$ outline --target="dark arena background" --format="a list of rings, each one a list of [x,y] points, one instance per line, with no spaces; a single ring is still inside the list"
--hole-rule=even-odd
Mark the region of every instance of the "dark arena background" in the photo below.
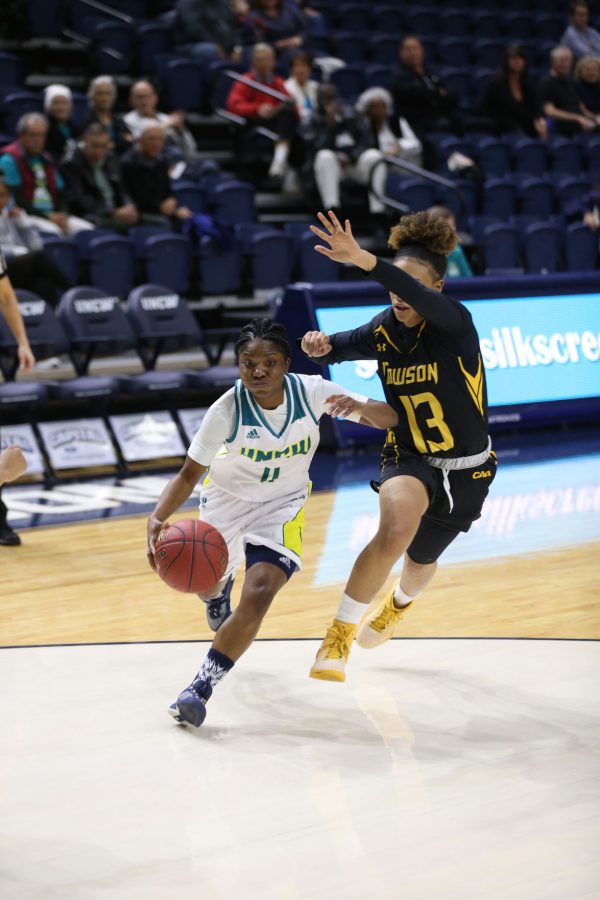
[[[3,0],[0,11],[0,245],[11,280],[36,363],[23,372],[9,318],[0,316],[0,440],[23,449],[28,472],[3,488],[0,503],[0,708],[4,725],[0,754],[0,895],[7,900],[231,900],[581,900],[600,896],[600,643],[600,5],[549,0],[394,3],[326,0]],[[378,477],[382,432],[324,416],[304,532],[303,568],[278,595],[254,644],[221,686],[202,729],[180,728],[163,711],[197,668],[212,639],[202,601],[168,588],[146,564],[146,520],[167,482],[179,468],[207,409],[239,377],[233,349],[242,325],[257,315],[285,324],[293,347],[292,371],[321,375],[372,399],[384,398],[374,361],[360,360],[319,368],[300,351],[297,341],[306,331],[340,332],[363,325],[390,302],[379,284],[314,252],[316,212],[332,209],[349,221],[361,247],[389,260],[388,233],[402,216],[427,209],[456,226],[460,244],[450,257],[444,291],[466,305],[478,330],[488,383],[490,434],[500,467],[480,519],[445,552],[436,578],[399,625],[394,639],[372,653],[354,649],[345,685],[310,681],[307,674],[356,558],[378,529],[379,500],[368,484]],[[196,493],[177,516],[197,516]]]

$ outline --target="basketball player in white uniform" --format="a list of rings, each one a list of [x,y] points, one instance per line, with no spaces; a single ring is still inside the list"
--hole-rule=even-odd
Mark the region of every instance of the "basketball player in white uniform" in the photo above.
[[[218,529],[226,540],[229,552],[229,568],[216,588],[200,596],[208,603],[209,623],[216,633],[211,649],[191,685],[184,690],[169,710],[176,720],[200,727],[206,715],[205,705],[216,685],[251,644],[275,595],[301,565],[304,507],[310,491],[309,466],[319,441],[319,419],[325,412],[384,429],[397,423],[397,414],[387,405],[350,392],[317,376],[288,374],[291,352],[285,329],[268,319],[256,319],[243,329],[235,349],[241,375],[235,386],[211,406],[191,444],[183,467],[166,487],[148,521],[149,560],[154,569],[154,541],[169,518],[191,494],[199,479],[203,477],[200,500],[200,517]],[[246,571],[239,604],[231,615],[229,600],[235,569],[245,557]]]

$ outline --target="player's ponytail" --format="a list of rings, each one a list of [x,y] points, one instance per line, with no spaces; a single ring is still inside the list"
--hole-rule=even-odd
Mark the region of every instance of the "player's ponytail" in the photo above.
[[[268,318],[255,318],[243,327],[234,348],[236,359],[238,359],[242,348],[251,341],[259,339],[266,340],[277,345],[281,350],[286,359],[290,358],[292,354],[291,346],[284,326]]]
[[[396,259],[415,259],[428,264],[439,278],[443,278],[446,272],[447,256],[456,246],[458,242],[456,231],[448,222],[443,219],[425,212],[419,212],[401,218],[399,224],[391,229],[388,241],[388,245],[397,251]]]

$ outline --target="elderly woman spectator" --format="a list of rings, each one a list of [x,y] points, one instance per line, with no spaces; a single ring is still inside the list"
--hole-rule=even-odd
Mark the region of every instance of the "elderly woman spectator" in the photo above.
[[[586,0],[575,0],[570,5],[570,23],[560,39],[560,45],[568,47],[576,60],[587,55],[593,55],[600,56],[600,33],[589,26],[589,8]]]
[[[113,150],[119,156],[132,146],[133,137],[122,117],[113,112],[117,97],[117,89],[113,78],[108,75],[100,75],[92,80],[88,88],[87,95],[90,112],[83,128],[83,132],[91,123],[98,123],[108,130]]]
[[[593,56],[586,56],[579,60],[575,69],[575,78],[577,91],[581,101],[588,110],[598,118],[600,115],[600,58]]]
[[[557,46],[551,52],[551,66],[549,76],[541,83],[541,99],[545,116],[552,120],[552,126],[555,132],[566,137],[572,137],[582,133],[595,130],[597,126],[596,118],[592,112],[587,109],[581,100],[574,82],[571,78],[571,73],[573,58],[571,50],[567,47]]]
[[[316,107],[319,83],[311,78],[312,64],[312,59],[308,53],[301,51],[294,55],[291,66],[290,77],[284,82],[287,93],[294,99],[297,113],[300,121],[306,121]]]
[[[44,89],[44,109],[48,122],[48,129],[45,147],[46,151],[51,154],[57,163],[76,146],[76,141],[79,131],[72,119],[72,92],[67,86],[60,84],[51,84]]]
[[[521,132],[531,137],[538,137],[545,141],[548,136],[548,129],[536,88],[527,75],[528,61],[524,49],[518,45],[509,45],[505,50],[501,71],[490,79],[484,94],[482,104],[482,114],[493,120],[499,134],[509,132]]]
[[[371,126],[373,138],[373,146],[378,148],[384,154],[397,157],[418,165],[422,165],[422,144],[404,117],[395,118],[393,98],[387,90],[381,87],[372,87],[362,93],[356,103],[356,110],[368,120]]]

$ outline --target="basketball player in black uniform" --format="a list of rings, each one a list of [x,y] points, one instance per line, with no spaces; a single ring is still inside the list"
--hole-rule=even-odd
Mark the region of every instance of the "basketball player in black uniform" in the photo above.
[[[386,400],[398,414],[398,425],[388,433],[382,453],[379,491],[380,521],[376,535],[357,558],[335,618],[326,635],[310,673],[313,678],[336,681],[345,681],[345,665],[354,636],[361,647],[370,648],[389,640],[405,611],[433,577],[439,556],[461,531],[467,531],[479,515],[497,468],[488,433],[486,383],[478,336],[467,308],[442,292],[447,256],[457,244],[456,232],[445,222],[422,212],[404,217],[390,232],[389,245],[397,251],[394,265],[362,250],[352,235],[349,220],[343,228],[332,212],[318,215],[322,228],[311,226],[314,233],[328,245],[315,248],[336,262],[351,262],[390,291],[391,306],[360,328],[328,336],[321,332],[308,332],[302,340],[302,350],[318,364],[376,358]],[[390,594],[359,624],[369,604],[401,554],[405,554],[401,577]]]

